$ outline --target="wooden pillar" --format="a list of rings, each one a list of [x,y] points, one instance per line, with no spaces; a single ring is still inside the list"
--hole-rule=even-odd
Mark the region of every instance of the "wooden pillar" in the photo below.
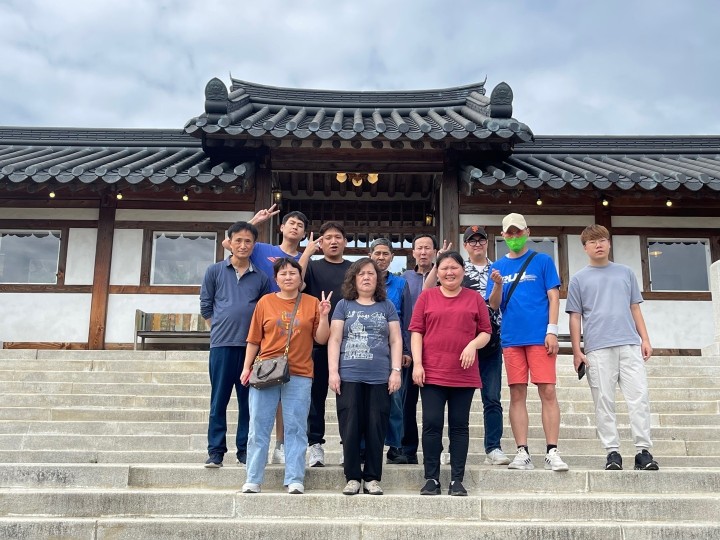
[[[267,167],[260,167],[256,168],[255,187],[255,212],[269,208],[272,204],[272,181],[271,170]],[[271,223],[264,224],[258,228],[259,232],[258,241],[267,243],[271,243]]]
[[[99,213],[94,272],[88,339],[88,350],[100,350],[105,348],[105,342],[111,261],[115,224],[115,219],[117,200],[108,194],[101,202]]]
[[[446,165],[442,178],[440,189],[440,236],[439,241],[441,246],[443,239],[452,242],[454,251],[458,249],[459,233],[459,194],[458,171],[455,165]]]

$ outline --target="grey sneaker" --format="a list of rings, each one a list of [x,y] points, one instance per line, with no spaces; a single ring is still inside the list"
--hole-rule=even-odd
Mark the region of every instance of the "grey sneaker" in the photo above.
[[[363,491],[365,494],[376,495],[383,495],[383,490],[381,486],[379,481],[375,480],[373,480],[364,483]]]
[[[356,480],[349,480],[346,485],[342,492],[345,495],[355,495],[359,493],[361,488],[360,482]]]
[[[256,494],[261,492],[261,487],[259,484],[251,483],[245,483],[242,487],[241,492],[247,494]]]
[[[309,453],[309,467],[325,467],[325,455],[323,446],[319,442],[310,446]]]
[[[526,450],[522,447],[517,450],[516,455],[512,462],[508,465],[508,469],[521,470],[530,470],[535,469],[530,456]]]
[[[510,459],[500,448],[496,448],[489,452],[486,456],[484,463],[487,465],[506,465],[510,464]]]
[[[303,494],[304,492],[304,485],[300,483],[290,483],[288,486],[288,493],[291,494]]]

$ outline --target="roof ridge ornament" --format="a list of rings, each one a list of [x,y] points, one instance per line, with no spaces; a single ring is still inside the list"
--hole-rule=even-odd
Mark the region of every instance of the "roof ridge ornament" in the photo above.
[[[490,102],[490,116],[493,118],[512,118],[512,108],[513,92],[510,86],[504,82],[497,84],[491,93]]]

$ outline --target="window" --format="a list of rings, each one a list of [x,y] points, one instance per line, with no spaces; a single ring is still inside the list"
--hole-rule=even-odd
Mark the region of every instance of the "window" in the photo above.
[[[648,239],[647,250],[650,275],[650,291],[709,291],[708,269],[710,265],[710,254],[709,239]]]
[[[59,231],[0,231],[0,283],[17,284],[57,284],[61,235]]]
[[[558,241],[557,237],[529,237],[526,246],[530,249],[540,253],[544,253],[551,257],[557,268],[558,266]],[[496,260],[499,259],[509,253],[509,249],[505,243],[503,237],[497,237],[495,241],[495,246]]]
[[[217,234],[211,233],[153,232],[153,238],[152,259],[150,281],[150,285],[200,285],[204,276],[207,267],[215,262],[216,244]]]

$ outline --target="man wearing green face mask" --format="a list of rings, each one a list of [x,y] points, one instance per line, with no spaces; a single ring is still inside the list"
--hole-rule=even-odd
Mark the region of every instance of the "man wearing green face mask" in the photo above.
[[[510,422],[518,450],[508,469],[530,470],[534,468],[527,445],[528,430],[527,393],[528,380],[537,386],[542,406],[542,421],[547,445],[545,461],[545,469],[556,471],[567,471],[568,467],[561,458],[557,448],[560,420],[560,412],[556,394],[556,360],[559,347],[557,341],[559,309],[559,277],[553,261],[549,256],[529,250],[526,244],[530,231],[523,216],[512,212],[502,220],[502,235],[511,253],[491,264],[490,275],[493,285],[487,287],[486,296],[491,307],[502,311],[501,342],[510,392]]]

